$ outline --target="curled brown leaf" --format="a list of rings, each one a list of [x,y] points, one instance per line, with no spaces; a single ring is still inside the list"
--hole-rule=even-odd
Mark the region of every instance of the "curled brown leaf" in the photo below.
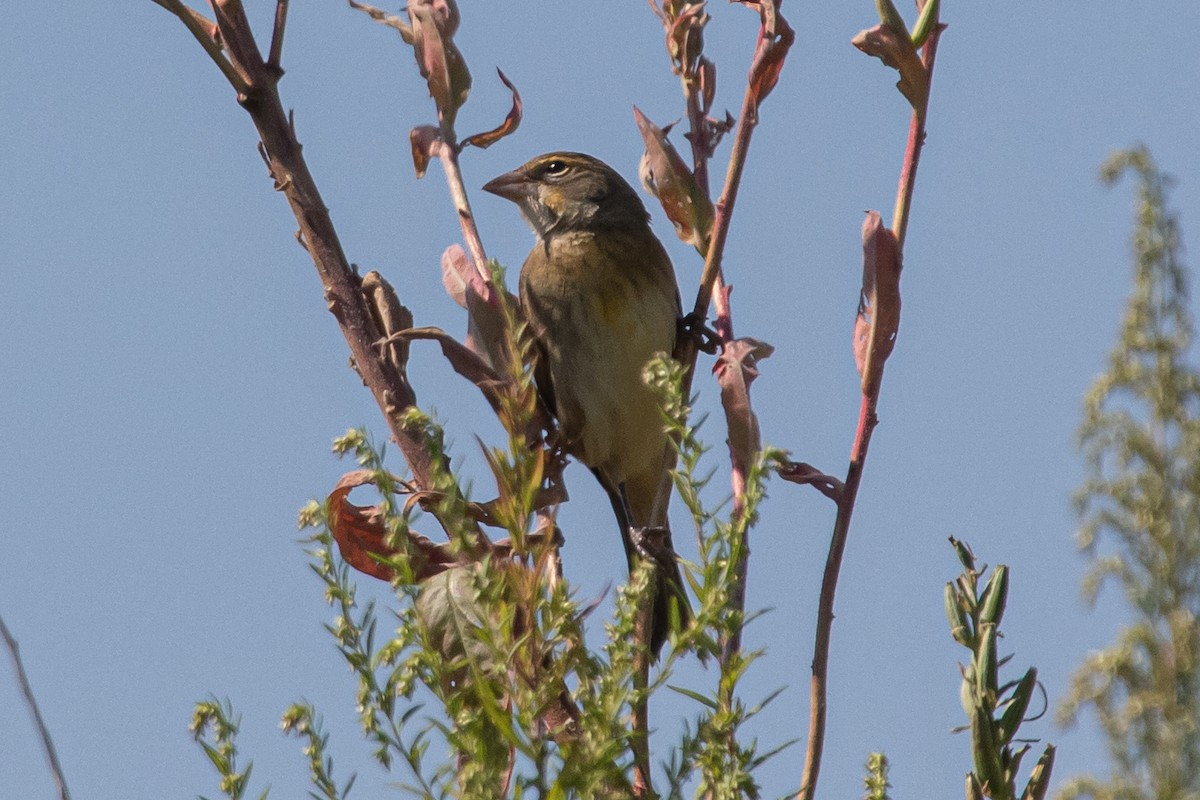
[[[501,70],[496,69],[500,79],[512,94],[512,105],[505,119],[495,129],[469,136],[462,142],[463,146],[473,146],[484,149],[516,131],[520,124],[523,114],[523,104],[519,93],[513,84]]]
[[[802,485],[811,485],[823,494],[836,502],[841,498],[843,487],[843,482],[837,478],[824,473],[811,465],[803,462],[781,461],[776,466],[776,472],[784,480]]]
[[[359,571],[381,580],[390,581],[396,577],[395,569],[382,562],[405,554],[412,579],[418,583],[447,569],[456,561],[445,548],[418,534],[407,530],[405,546],[395,547],[388,543],[388,532],[383,521],[383,511],[379,505],[360,506],[350,502],[348,496],[355,487],[375,484],[374,475],[369,470],[357,470],[344,475],[327,498],[329,527],[343,560]]]
[[[393,287],[382,276],[379,272],[372,270],[363,277],[361,291],[366,301],[372,318],[378,330],[386,339],[396,332],[413,327],[413,317],[411,311],[400,302]],[[407,368],[409,349],[406,341],[396,341],[385,347],[382,353],[397,370],[404,382],[408,385]],[[416,402],[414,392],[412,402]]]
[[[417,179],[423,177],[433,156],[433,149],[441,139],[441,133],[437,127],[430,125],[421,125],[413,128],[410,132],[410,145]]]

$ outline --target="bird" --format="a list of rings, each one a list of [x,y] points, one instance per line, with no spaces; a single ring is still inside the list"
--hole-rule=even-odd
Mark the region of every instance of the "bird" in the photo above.
[[[667,523],[670,483],[663,478],[671,463],[671,447],[655,393],[643,382],[643,368],[656,354],[673,352],[681,313],[680,296],[671,260],[650,226],[650,216],[635,190],[615,169],[596,158],[575,151],[543,154],[485,184],[484,190],[516,203],[537,238],[522,267],[519,280],[519,301],[535,347],[534,377],[539,395],[557,420],[563,450],[590,468],[608,496],[616,516],[631,573],[640,557],[632,533],[637,528],[664,529],[667,558],[660,559],[649,643],[656,658],[673,625],[686,625],[690,613],[679,565],[671,545]]]

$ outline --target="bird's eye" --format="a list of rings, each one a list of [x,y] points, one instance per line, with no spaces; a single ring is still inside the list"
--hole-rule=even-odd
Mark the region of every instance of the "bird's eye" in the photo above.
[[[546,163],[543,169],[544,174],[552,176],[563,174],[568,169],[566,162],[556,159]]]

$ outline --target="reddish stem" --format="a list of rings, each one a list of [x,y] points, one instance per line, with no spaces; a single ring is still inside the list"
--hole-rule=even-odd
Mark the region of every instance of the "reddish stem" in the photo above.
[[[810,690],[810,729],[806,752],[805,767],[797,800],[810,800],[814,795],[822,757],[827,709],[827,683],[829,651],[834,614],[833,610],[837,584],[855,502],[872,433],[878,421],[876,413],[876,399],[863,394],[851,460],[845,482],[837,502],[838,510],[824,572],[820,594]]]
[[[851,458],[845,482],[837,501],[838,509],[823,577],[819,603],[810,692],[810,719],[805,765],[797,800],[813,800],[822,758],[827,709],[828,661],[837,584],[851,520],[872,433],[878,422],[876,411],[884,364],[879,364],[879,377],[871,391],[863,394]],[[893,231],[896,235],[898,251],[902,253],[919,158],[924,140],[928,97],[926,91],[926,107],[913,110],[893,218]],[[922,50],[922,60],[931,84],[937,43],[943,24],[937,23]]]

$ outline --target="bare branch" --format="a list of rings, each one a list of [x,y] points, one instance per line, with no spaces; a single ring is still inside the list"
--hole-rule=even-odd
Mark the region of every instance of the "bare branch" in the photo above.
[[[217,28],[215,23],[178,0],[151,0],[178,17],[193,35],[240,96],[246,91],[248,82],[246,76],[236,68],[225,55],[216,35]]]
[[[19,685],[39,734],[45,754],[61,800],[69,800],[70,794],[66,784],[65,777],[48,729],[41,714],[26,673],[19,652],[19,645],[7,627],[2,617],[0,617],[0,635],[4,640],[13,663]]]
[[[281,71],[281,57],[287,17],[289,0],[277,0],[271,43],[266,67],[274,71]]]

